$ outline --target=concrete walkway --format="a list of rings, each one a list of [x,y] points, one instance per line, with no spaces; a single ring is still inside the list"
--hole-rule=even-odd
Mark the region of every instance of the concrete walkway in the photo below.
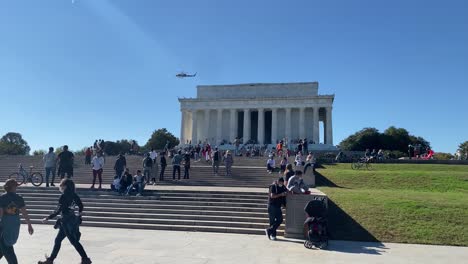
[[[260,264],[277,263],[420,263],[428,264],[435,263],[462,263],[468,259],[468,248],[464,247],[432,246],[405,244],[332,241],[329,250],[323,251],[305,249],[301,241],[292,241],[288,240],[270,241],[264,236],[206,233],[195,233],[164,231],[154,231],[98,228],[82,228],[82,243],[95,264],[152,264],[159,263],[178,264],[182,263],[205,264],[222,264],[256,263]],[[20,238],[15,248],[19,259],[19,263],[32,264],[43,258],[45,253],[50,254],[56,232],[51,226],[35,225],[35,233],[31,238],[27,233],[26,225],[22,227]],[[68,241],[64,240],[60,254],[55,263],[59,264],[80,263],[80,258]],[[6,263],[4,259],[0,263]]]

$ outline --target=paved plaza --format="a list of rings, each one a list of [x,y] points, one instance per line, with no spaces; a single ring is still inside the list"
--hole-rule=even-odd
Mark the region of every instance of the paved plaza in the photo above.
[[[385,243],[386,244],[355,242],[332,241],[328,251],[310,250],[305,249],[300,241],[283,240],[275,241],[269,241],[264,236],[208,233],[134,230],[84,227],[82,231],[82,242],[95,264],[107,264],[140,263],[145,264],[162,263],[175,264],[186,263],[203,264],[226,263],[256,263],[260,264],[275,263],[423,263],[461,263],[468,258],[468,248],[464,247],[434,246]],[[52,226],[44,225],[34,225],[35,233],[31,238],[27,233],[26,226],[22,227],[20,239],[16,247],[16,251],[19,257],[19,263],[24,264],[37,263],[38,258],[43,258],[45,253],[50,253],[56,233]],[[55,263],[61,264],[80,263],[79,257],[67,240],[64,240],[60,254]],[[2,259],[0,263],[6,263]]]

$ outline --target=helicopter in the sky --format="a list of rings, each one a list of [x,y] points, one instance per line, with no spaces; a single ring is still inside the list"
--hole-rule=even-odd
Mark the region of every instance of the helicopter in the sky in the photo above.
[[[188,74],[184,72],[179,72],[181,73],[176,74],[176,77],[181,78],[191,77],[195,77],[197,73],[190,75],[192,74]]]

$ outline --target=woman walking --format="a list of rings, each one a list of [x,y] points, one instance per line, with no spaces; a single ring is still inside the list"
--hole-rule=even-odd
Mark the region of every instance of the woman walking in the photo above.
[[[231,170],[234,160],[233,162],[233,158],[231,152],[228,150],[225,155],[224,159],[226,171],[226,176],[231,176],[232,174],[232,168]]]
[[[63,240],[66,236],[70,242],[75,248],[82,258],[82,264],[91,264],[92,262],[88,257],[83,247],[79,241],[81,236],[79,229],[79,225],[82,223],[81,217],[83,206],[81,200],[75,191],[75,185],[73,181],[69,179],[64,179],[60,184],[60,190],[62,193],[59,200],[59,204],[57,210],[49,216],[43,219],[43,223],[45,223],[49,220],[54,218],[61,214],[61,216],[57,221],[54,227],[60,229],[55,239],[55,242],[51,256],[44,261],[39,261],[38,264],[53,264],[59,252]],[[74,210],[78,206],[78,214],[76,214]]]

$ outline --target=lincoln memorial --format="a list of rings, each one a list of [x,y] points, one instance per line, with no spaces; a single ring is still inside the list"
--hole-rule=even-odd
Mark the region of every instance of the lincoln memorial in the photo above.
[[[179,98],[182,116],[181,121],[181,135],[180,139],[182,144],[190,141],[195,143],[208,141],[212,144],[219,144],[223,142],[234,142],[235,138],[240,138],[244,144],[252,140],[260,144],[274,144],[280,140],[285,139],[292,141],[305,138],[313,144],[323,143],[329,146],[333,146],[332,110],[334,95],[318,95],[318,82],[306,82],[304,83],[265,83],[226,85],[203,85],[197,86],[197,98]]]

